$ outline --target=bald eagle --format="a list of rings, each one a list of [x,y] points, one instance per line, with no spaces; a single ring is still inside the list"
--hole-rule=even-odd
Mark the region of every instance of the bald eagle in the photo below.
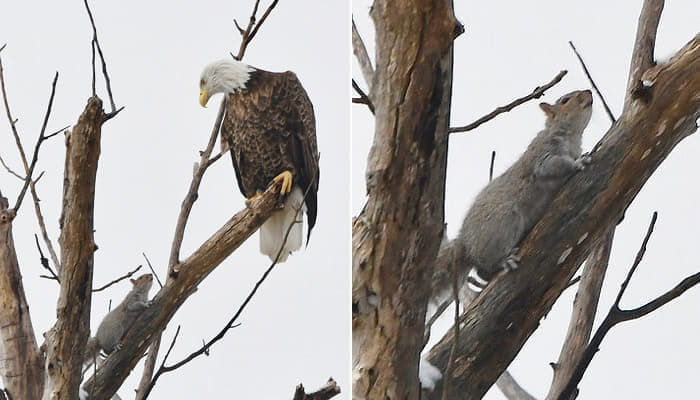
[[[250,201],[261,194],[272,182],[282,181],[281,195],[287,195],[282,210],[277,211],[260,227],[260,251],[274,261],[279,253],[278,263],[285,261],[290,253],[300,248],[303,240],[303,230],[301,221],[296,222],[297,211],[301,206],[306,213],[308,226],[307,243],[316,221],[317,211],[317,195],[319,174],[314,111],[307,93],[294,73],[289,71],[280,73],[264,71],[235,60],[223,60],[210,63],[201,73],[199,102],[204,108],[211,96],[217,93],[225,93],[225,114],[221,128],[221,142],[222,152],[229,149],[240,192]],[[291,224],[293,225],[286,241],[285,236]]]

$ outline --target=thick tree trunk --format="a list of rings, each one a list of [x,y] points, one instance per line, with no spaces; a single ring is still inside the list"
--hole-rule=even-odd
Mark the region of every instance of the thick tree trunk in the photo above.
[[[96,97],[91,97],[82,115],[66,139],[66,153],[62,215],[60,220],[61,232],[59,240],[61,251],[61,268],[58,274],[61,282],[57,309],[57,322],[47,334],[47,351],[45,365],[47,376],[43,399],[48,400],[64,399],[73,400],[77,398],[81,375],[84,348],[90,332],[89,324],[94,253],[97,247],[94,242],[94,227],[93,218],[96,175],[100,150],[101,128],[105,118],[101,100]]]
[[[4,384],[9,395],[12,399],[40,399],[43,387],[43,373],[41,353],[38,349],[26,299],[22,283],[20,270],[12,235],[12,222],[15,216],[15,209],[8,209],[8,200],[0,195],[0,372]]]
[[[451,379],[453,386],[449,392],[449,399],[480,399],[512,360],[559,296],[578,267],[607,231],[619,221],[625,210],[654,171],[682,139],[697,130],[696,121],[700,115],[700,37],[695,38],[667,63],[646,72],[643,79],[647,84],[629,95],[633,100],[604,138],[592,156],[591,166],[573,177],[564,187],[552,205],[550,212],[538,223],[521,245],[521,266],[518,270],[498,276],[468,307],[463,319],[464,326],[460,331],[458,354]],[[429,361],[444,371],[453,341],[451,331],[430,352]],[[441,399],[441,390],[439,386],[428,398]]]
[[[367,177],[368,202],[353,223],[353,397],[365,399],[417,399],[420,395],[420,386],[417,379],[419,353],[421,349],[432,262],[436,256],[442,235],[444,214],[443,206],[447,143],[452,80],[452,45],[454,37],[460,26],[454,16],[451,2],[447,0],[376,0],[370,12],[376,28],[376,71],[373,77],[371,98],[375,107],[375,139],[369,158]]]

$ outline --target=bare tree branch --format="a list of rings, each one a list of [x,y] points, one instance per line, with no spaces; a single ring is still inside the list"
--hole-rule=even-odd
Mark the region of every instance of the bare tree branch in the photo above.
[[[93,33],[92,43],[97,49],[101,60],[102,70],[111,107],[111,113],[106,115],[109,119],[121,110],[116,109],[111,87],[111,82],[107,71],[107,67],[103,52],[99,43],[95,22],[87,0],[84,0],[84,4],[92,27]],[[93,97],[95,94],[95,88],[94,84],[95,76],[95,62],[94,47],[92,60],[93,64]],[[112,114],[112,116],[108,115]]]
[[[598,88],[589,71],[584,61],[580,55],[571,40],[568,43],[574,52],[583,69],[585,74],[590,82],[593,88],[602,102],[607,114],[612,122],[610,123],[615,123],[616,119],[613,114],[606,101],[602,94]]]
[[[654,52],[657,30],[664,4],[664,0],[645,0],[638,20],[636,37],[633,49],[624,104],[624,109],[627,109],[638,96],[636,94],[642,86],[642,76],[644,72],[655,65],[654,58]]]
[[[294,396],[292,400],[327,400],[336,396],[341,392],[340,388],[337,384],[331,377],[326,384],[320,389],[315,392],[307,394],[302,384],[300,384],[296,387]]]
[[[567,334],[557,362],[551,364],[553,371],[553,380],[546,400],[552,400],[557,398],[568,381],[590,339],[599,299],[605,275],[607,269],[614,236],[614,228],[612,228],[597,247],[592,251],[586,262],[579,287],[574,301],[572,313]]]
[[[368,88],[368,92],[372,94],[372,87],[374,76],[374,70],[366,49],[365,45],[358,31],[353,17],[352,20],[352,40],[353,52],[359,64],[363,76]],[[366,96],[369,100],[369,96]]]
[[[359,94],[360,98],[353,98],[351,102],[355,103],[368,105],[367,106],[374,115],[374,106],[371,101],[367,94],[361,89],[354,79],[352,79],[352,86],[355,91]]]
[[[457,133],[470,131],[501,114],[510,111],[516,107],[530,100],[542,97],[546,91],[558,83],[567,74],[567,70],[562,70],[549,82],[545,85],[536,87],[531,94],[517,99],[504,106],[500,106],[490,113],[465,126],[449,128],[449,133]]]
[[[203,354],[209,355],[209,350],[213,344],[222,339],[229,330],[238,326],[235,322],[239,317],[259,288],[277,264],[293,227],[302,222],[299,218],[302,214],[303,205],[303,201],[308,194],[314,182],[312,180],[306,188],[301,204],[296,208],[294,221],[291,222],[286,231],[284,237],[273,262],[258,281],[234,315],[214,338],[192,353],[184,359],[170,366],[165,366],[165,359],[158,370],[155,374],[144,392],[143,399],[147,398],[160,375],[177,369],[199,356]],[[173,346],[177,336],[177,333],[165,358],[166,358]],[[313,172],[311,176],[317,176]]]
[[[695,37],[674,56],[655,77],[648,99],[624,110],[617,123],[610,128],[592,156],[591,166],[573,176],[563,187],[547,212],[520,245],[521,268],[510,273],[498,275],[467,308],[460,333],[460,353],[468,356],[459,358],[457,369],[463,374],[452,382],[459,386],[462,399],[480,399],[511,361],[565,288],[580,265],[611,227],[615,225],[651,175],[681,140],[697,130],[695,122],[700,115],[700,98],[694,95],[700,91],[700,37]],[[428,361],[441,370],[445,368],[451,346],[451,334],[431,349]],[[429,399],[439,399],[441,390],[438,386]]]
[[[519,385],[515,379],[508,371],[504,371],[498,379],[497,378],[496,384],[499,389],[504,395],[508,400],[535,400],[537,399]]]
[[[6,163],[0,155],[0,164],[12,175],[23,181],[27,178],[25,177],[20,175],[10,168]]]
[[[203,176],[210,164],[208,161],[214,147],[225,111],[225,99],[222,99],[216,119],[206,149],[201,152],[199,165],[195,171],[188,191],[182,203],[180,213],[177,220],[176,227],[168,264],[169,276],[178,272],[175,268],[179,261],[179,254],[184,237],[184,233],[187,222],[193,206],[198,197],[198,190]]]
[[[281,182],[271,186],[259,197],[251,202],[249,206],[235,215],[205,242],[191,255],[179,265],[177,279],[170,277],[164,286],[152,300],[152,305],[141,313],[122,339],[122,349],[111,354],[97,371],[96,375],[90,378],[83,386],[87,393],[92,393],[98,398],[107,397],[114,393],[140,358],[153,339],[160,334],[177,310],[194,292],[204,278],[258,229],[280,205],[279,193]]]
[[[279,0],[273,0],[264,13],[259,22],[256,23],[256,16],[260,0],[256,0],[253,10],[251,14],[247,28],[243,32],[234,19],[236,26],[241,34],[241,42],[238,53],[235,57],[238,60],[242,60],[243,57],[248,45],[256,35],[260,27],[265,21],[271,12],[277,4]]]
[[[39,201],[32,175],[37,162],[40,149],[43,142],[56,134],[56,133],[46,136],[45,133],[52,107],[55,94],[58,72],[55,75],[52,84],[51,93],[39,136],[35,145],[31,163],[28,163],[27,158],[16,128],[16,121],[12,117],[5,88],[3,71],[1,57],[0,60],[0,81],[6,114],[10,123],[13,136],[25,170],[24,184],[13,207],[17,211],[21,204],[27,189],[29,186],[33,199],[35,212],[42,235],[55,266],[60,271],[60,264],[52,243],[48,235],[42,213],[39,205]]]
[[[57,281],[60,285],[60,279],[49,265],[48,260],[44,255],[39,244],[38,237],[35,233],[35,240],[37,248],[40,254],[40,262],[43,267],[47,270],[48,270],[51,275],[52,279]]]
[[[640,318],[650,313],[681,295],[687,290],[700,283],[700,272],[686,278],[673,288],[662,295],[642,306],[631,310],[622,310],[619,305],[633,275],[643,258],[657,218],[658,213],[654,212],[647,232],[632,266],[629,271],[607,316],[603,321],[583,353],[571,377],[558,399],[561,400],[570,399],[582,377],[600,346],[603,339],[612,327],[622,322]]]
[[[22,155],[22,159],[24,164],[26,176],[25,182],[19,194],[14,207],[15,210],[19,210],[20,206],[28,188],[31,184],[32,176],[35,167],[38,160],[38,156],[41,145],[46,139],[44,135],[52,107],[55,94],[55,90],[58,77],[58,72],[56,72],[53,80],[51,93],[41,130],[35,146],[31,162],[28,166],[26,162],[26,158],[24,155],[24,151],[21,147],[21,142],[17,136],[16,141],[19,150]]]
[[[96,289],[92,289],[92,293],[102,291],[106,289],[119,282],[129,278],[142,268],[142,265],[139,265],[133,270],[116,279],[115,279],[108,283]]]
[[[151,272],[154,276],[160,288],[164,287],[162,282],[158,276],[146,254],[142,252],[142,254],[148,265]]]

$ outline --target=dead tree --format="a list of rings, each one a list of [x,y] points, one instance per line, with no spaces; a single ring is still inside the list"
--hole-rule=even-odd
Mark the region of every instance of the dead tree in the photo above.
[[[375,1],[370,12],[376,31],[376,57],[374,69],[354,26],[353,47],[369,89],[367,93],[356,88],[359,97],[355,102],[369,105],[375,116],[374,142],[367,166],[367,203],[353,225],[353,396],[359,399],[401,398],[415,399],[420,397],[417,373],[430,270],[442,237],[442,214],[445,168],[444,153],[447,149],[447,122],[442,118],[450,112],[451,63],[452,42],[458,31],[450,1]],[[521,266],[517,271],[497,276],[467,307],[458,320],[458,341],[452,329],[429,352],[427,358],[444,374],[436,389],[422,394],[427,399],[480,399],[500,377],[588,256],[593,260],[584,286],[599,293],[600,275],[604,273],[614,228],[648,178],[681,140],[696,131],[700,106],[700,37],[694,37],[666,63],[655,65],[653,55],[655,35],[664,1],[646,0],[640,17],[622,114],[594,149],[591,167],[573,177],[562,189],[550,210],[520,245]],[[697,276],[692,276],[665,295],[640,309],[649,313],[697,283]],[[558,398],[579,369],[576,362],[560,360],[570,366],[549,395]],[[589,352],[590,326],[574,331],[583,344],[575,346],[578,360]],[[596,305],[588,303],[578,312],[590,312]],[[623,320],[617,313],[613,321]]]
[[[5,389],[0,391],[0,398],[19,399],[53,399],[76,400],[80,389],[91,399],[110,399],[152,344],[137,397],[144,400],[154,383],[153,374],[160,335],[178,308],[194,293],[201,282],[249,237],[280,206],[279,185],[273,185],[245,209],[234,214],[190,255],[181,257],[180,252],[184,232],[204,174],[210,166],[220,158],[222,154],[212,154],[224,111],[223,101],[207,144],[196,166],[177,221],[166,278],[149,307],[139,317],[122,339],[120,350],[113,352],[81,388],[85,344],[88,340],[92,290],[93,257],[95,250],[93,213],[95,202],[95,187],[99,162],[102,131],[108,121],[119,113],[114,101],[103,50],[98,40],[93,14],[85,1],[85,7],[92,26],[92,94],[77,121],[70,130],[63,129],[53,134],[44,135],[50,115],[58,74],[54,80],[44,123],[31,158],[25,153],[5,89],[5,79],[0,58],[0,80],[5,111],[24,167],[23,174],[12,171],[3,163],[7,170],[24,181],[23,187],[12,205],[6,197],[8,193],[0,193],[0,372]],[[15,218],[27,193],[31,193],[45,242],[51,253],[56,270],[52,277],[60,286],[55,325],[44,335],[45,342],[39,346],[31,322],[12,233]],[[35,189],[37,178],[33,171],[42,143],[56,134],[65,131],[66,148],[63,192],[60,223],[60,257],[56,256],[44,226]],[[277,3],[273,0],[258,19],[259,1],[255,1],[249,24],[239,30],[242,39],[237,58],[242,58],[248,45]],[[106,112],[96,89],[96,71],[102,70],[111,111]],[[274,267],[273,263],[224,330],[224,334],[230,329],[258,287]],[[332,379],[316,398],[331,398],[340,391]],[[209,350],[217,337],[180,365]],[[49,263],[42,255],[42,264],[50,271]]]

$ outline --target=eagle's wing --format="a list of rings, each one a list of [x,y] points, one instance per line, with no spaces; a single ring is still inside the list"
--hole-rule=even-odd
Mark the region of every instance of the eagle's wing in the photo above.
[[[317,212],[317,195],[319,179],[319,154],[317,148],[315,119],[313,106],[305,90],[296,76],[293,72],[286,72],[287,94],[294,109],[292,113],[296,119],[295,123],[300,124],[296,129],[292,129],[293,136],[290,142],[293,159],[299,175],[297,180],[306,196],[305,201],[307,207],[308,229],[307,241],[316,220]]]
[[[229,149],[236,178],[239,189],[244,196],[249,197],[252,195],[250,190],[246,190],[244,186],[239,165],[244,162],[243,155],[238,149],[238,152],[233,142],[233,124],[230,119],[234,117],[229,115],[229,108],[225,106],[225,109],[220,130],[220,144],[222,153]],[[223,100],[228,102],[228,99]]]

